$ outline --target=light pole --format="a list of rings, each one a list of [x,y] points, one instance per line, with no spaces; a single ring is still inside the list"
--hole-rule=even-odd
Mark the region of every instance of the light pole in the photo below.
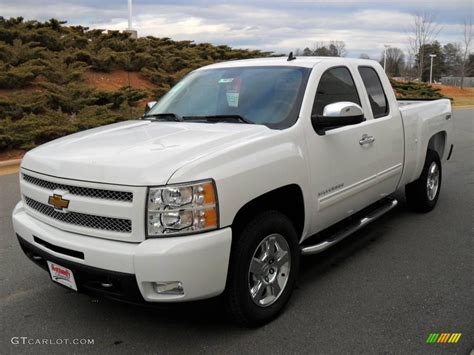
[[[429,83],[432,84],[432,79],[433,63],[433,58],[437,56],[435,54],[431,54],[429,55],[430,57],[430,74]]]
[[[386,69],[387,53],[387,49],[390,48],[390,45],[384,45],[385,49],[384,47],[384,61],[383,68],[386,73]]]
[[[132,28],[132,0],[128,0],[128,29],[123,32],[128,33],[130,34],[130,38],[135,39],[137,38],[137,31]]]
[[[132,0],[128,0],[128,30],[132,30]]]

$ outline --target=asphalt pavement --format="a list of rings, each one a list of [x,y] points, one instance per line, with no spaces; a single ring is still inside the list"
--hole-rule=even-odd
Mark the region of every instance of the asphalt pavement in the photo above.
[[[370,353],[448,353],[469,354],[474,346],[473,234],[474,216],[474,110],[454,110],[455,132],[455,147],[452,159],[445,165],[441,194],[436,209],[428,214],[415,214],[407,210],[402,194],[396,194],[401,202],[396,209],[325,253],[303,258],[298,286],[284,313],[272,323],[257,329],[240,328],[226,321],[218,300],[155,309],[96,299],[61,288],[51,282],[47,273],[28,260],[21,251],[13,232],[10,214],[19,197],[18,174],[0,177],[0,287],[1,353],[57,353],[61,352],[126,353],[211,353],[216,354],[239,353],[315,353],[319,354]],[[463,333],[457,344],[426,344],[429,333]],[[65,344],[76,340],[94,342],[86,345]]]

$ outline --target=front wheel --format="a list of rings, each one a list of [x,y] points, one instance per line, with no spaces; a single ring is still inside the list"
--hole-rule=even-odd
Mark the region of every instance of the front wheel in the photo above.
[[[275,211],[269,211],[262,214],[246,225],[241,233],[235,237],[235,243],[233,247],[229,268],[227,287],[225,295],[227,310],[233,321],[248,326],[254,326],[263,324],[275,318],[280,312],[290,298],[298,273],[300,253],[297,234],[290,220],[284,215]]]
[[[440,158],[437,152],[428,149],[424,166],[419,179],[405,186],[405,190],[406,198],[408,206],[413,210],[417,212],[430,212],[435,206],[439,196],[442,178],[442,171]]]

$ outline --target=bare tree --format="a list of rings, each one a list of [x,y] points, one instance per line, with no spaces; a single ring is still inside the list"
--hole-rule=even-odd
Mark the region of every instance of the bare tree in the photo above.
[[[418,73],[415,67],[416,57],[411,46],[407,46],[406,50],[407,54],[405,61],[405,66],[403,72],[403,74],[407,79],[412,80],[416,78],[418,74]]]
[[[331,40],[330,45],[334,46],[337,52],[337,56],[341,57],[345,57],[347,55],[346,46],[344,41],[332,41]]]
[[[463,43],[462,63],[461,72],[461,82],[460,86],[462,90],[463,87],[465,74],[466,70],[466,66],[469,59],[470,50],[472,42],[472,37],[473,33],[472,26],[472,17],[470,16],[464,20]]]
[[[405,56],[404,52],[400,49],[395,47],[391,47],[386,49],[385,53],[382,53],[381,62],[383,63],[384,59],[384,55],[386,55],[386,66],[385,70],[388,76],[400,76],[402,72],[405,62]]]
[[[313,54],[314,53],[310,50],[311,49],[307,47],[303,49],[302,55],[305,56],[312,56]]]
[[[432,12],[426,11],[421,11],[413,14],[413,22],[410,30],[409,43],[413,54],[418,56],[418,78],[421,78],[424,68],[425,46],[435,40],[441,29],[440,25],[435,22],[436,15]]]
[[[321,41],[314,43],[312,53],[317,56],[323,56],[344,57],[347,53],[345,46],[345,42],[332,40],[328,42]]]
[[[318,49],[324,47],[325,47],[325,42],[323,41],[318,41],[313,44],[312,49],[313,53],[317,53]]]
[[[445,74],[449,76],[461,76],[463,58],[462,60],[462,51],[461,44],[457,43],[448,43],[443,46],[443,50],[445,69]]]

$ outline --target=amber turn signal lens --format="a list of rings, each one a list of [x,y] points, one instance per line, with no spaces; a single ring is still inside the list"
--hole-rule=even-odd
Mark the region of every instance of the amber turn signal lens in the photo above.
[[[210,208],[205,210],[204,213],[204,228],[210,228],[217,227],[217,212],[215,206],[214,208]]]
[[[204,203],[206,205],[215,204],[216,202],[216,200],[214,186],[211,182],[210,182],[203,185]]]

